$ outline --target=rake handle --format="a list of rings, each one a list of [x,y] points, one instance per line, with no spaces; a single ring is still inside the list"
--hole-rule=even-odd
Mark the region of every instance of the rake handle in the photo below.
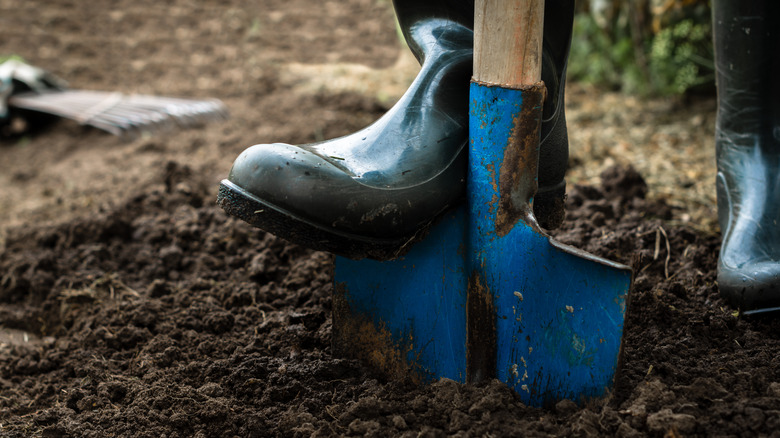
[[[501,85],[509,88],[537,84],[541,79],[542,45],[542,35],[544,16],[544,0],[476,0],[475,7],[473,75],[474,80],[489,84]]]

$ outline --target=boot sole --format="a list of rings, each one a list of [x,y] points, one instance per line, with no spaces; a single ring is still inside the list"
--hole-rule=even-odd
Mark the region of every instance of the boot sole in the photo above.
[[[319,251],[325,251],[353,259],[371,258],[377,260],[392,260],[406,253],[413,243],[422,239],[431,225],[419,229],[414,235],[389,239],[368,238],[323,227],[301,218],[292,213],[263,201],[240,187],[227,180],[223,180],[219,187],[217,203],[225,212],[265,231],[299,245]]]

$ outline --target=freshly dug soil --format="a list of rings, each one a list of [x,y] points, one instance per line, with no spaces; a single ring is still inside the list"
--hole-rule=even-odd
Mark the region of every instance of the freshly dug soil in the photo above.
[[[342,135],[370,123],[388,108],[380,90],[362,94],[324,90],[302,92],[286,76],[285,63],[335,64],[361,62],[378,69],[393,66],[399,51],[389,3],[372,1],[318,2],[307,0],[172,2],[167,7],[148,0],[89,3],[0,0],[0,52],[17,54],[64,77],[76,88],[224,99],[234,116],[230,121],[190,131],[146,134],[124,140],[64,121],[32,134],[1,140],[0,155],[0,436],[146,437],[313,436],[780,436],[780,320],[742,317],[718,296],[715,271],[720,236],[711,230],[681,224],[679,208],[649,193],[643,177],[629,166],[608,167],[599,184],[570,186],[567,219],[555,237],[592,253],[634,266],[635,280],[624,337],[624,362],[611,397],[578,405],[566,400],[546,408],[525,407],[511,390],[495,380],[478,386],[445,380],[421,387],[408,382],[389,381],[356,361],[334,357],[331,351],[332,256],[301,248],[228,217],[215,204],[216,186],[242,148],[257,142],[306,142]]]

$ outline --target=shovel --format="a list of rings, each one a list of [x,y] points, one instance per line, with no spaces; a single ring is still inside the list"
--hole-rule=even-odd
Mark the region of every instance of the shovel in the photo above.
[[[466,204],[451,212],[402,258],[388,262],[336,258],[333,310],[333,352],[362,359],[390,378],[426,382],[441,378],[472,383],[497,378],[517,392],[524,403],[543,407],[564,398],[580,402],[607,394],[613,386],[620,355],[624,319],[632,276],[632,269],[556,242],[538,226],[531,207],[537,188],[540,126],[545,89],[540,81],[542,44],[543,0],[514,1],[482,0],[476,1],[474,71],[470,92],[470,140]]]

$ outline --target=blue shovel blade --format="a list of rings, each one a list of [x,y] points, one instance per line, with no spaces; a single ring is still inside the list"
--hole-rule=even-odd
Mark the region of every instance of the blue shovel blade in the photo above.
[[[618,363],[631,273],[630,269],[561,244],[525,226],[518,226],[506,237],[522,243],[508,251],[494,248],[496,257],[485,259],[485,265],[493,267],[480,274],[483,284],[490,282],[494,316],[493,338],[479,338],[480,329],[470,327],[467,318],[469,299],[479,298],[469,294],[469,281],[475,279],[468,266],[467,215],[465,206],[449,214],[403,258],[387,262],[336,257],[334,309],[334,347],[338,354],[361,358],[393,378],[409,377],[424,382],[444,377],[463,382],[495,377],[511,386],[525,403],[538,406],[566,398],[577,401],[604,395],[612,386]],[[493,363],[490,370],[473,369],[485,363]],[[493,356],[488,358],[474,358],[475,354]]]
[[[462,382],[466,382],[466,272],[465,207],[461,207],[454,212],[448,213],[424,240],[416,244],[408,254],[396,260],[383,262],[365,259],[357,261],[336,256],[333,325],[334,348],[336,353],[367,360],[369,364],[392,377],[409,377],[424,382],[444,377]]]
[[[612,387],[619,360],[627,298],[632,274],[629,268],[559,243],[521,221],[506,237],[489,242],[480,252],[480,264],[471,273],[470,285],[480,283],[479,287],[470,286],[469,299],[480,299],[479,293],[489,293],[490,309],[495,315],[495,376],[515,390],[527,404],[540,405],[566,398],[577,401],[603,395]]]

